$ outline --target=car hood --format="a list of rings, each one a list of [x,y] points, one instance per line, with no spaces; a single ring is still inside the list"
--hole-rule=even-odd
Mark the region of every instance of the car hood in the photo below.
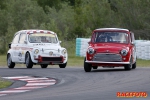
[[[118,53],[123,49],[129,50],[128,45],[126,44],[112,43],[101,43],[97,44],[94,44],[93,47],[97,53]]]

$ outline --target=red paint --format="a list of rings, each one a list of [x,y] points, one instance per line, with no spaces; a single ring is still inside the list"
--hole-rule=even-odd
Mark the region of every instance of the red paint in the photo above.
[[[132,60],[136,59],[135,57],[134,59],[133,52],[134,54],[133,50],[135,47],[131,42],[131,33],[133,33],[126,29],[112,29],[106,28],[108,29],[97,29],[92,32],[91,42],[90,40],[89,45],[88,49],[89,48],[93,48],[94,49],[94,53],[93,54],[89,54],[87,50],[86,55],[86,61],[89,63],[88,61],[95,61],[95,59],[102,59],[104,58],[99,58],[95,55],[100,54],[102,54],[100,55],[106,54],[106,57],[111,54],[114,55],[119,55],[117,56],[121,57],[121,61],[119,61],[124,63],[120,64],[115,64],[115,60],[114,62],[112,57],[112,61],[107,61],[109,62],[108,64],[106,60],[105,62],[104,60],[105,63],[100,63],[104,61],[98,61],[100,62],[99,63],[98,63],[90,62],[93,66],[121,66],[125,63],[123,62],[130,62],[130,57],[132,56]],[[103,42],[97,42],[96,39],[99,40],[96,38],[100,37],[105,34],[106,37],[108,36],[106,34],[110,34],[108,33],[112,34],[109,36],[113,37],[114,40],[116,35],[120,36],[123,42],[119,41],[119,43],[117,39],[112,41],[108,42],[108,40],[106,40]],[[121,51],[124,49],[128,51],[127,55],[123,56],[121,53]],[[123,36],[123,40],[122,38]],[[111,63],[112,62],[114,63]]]

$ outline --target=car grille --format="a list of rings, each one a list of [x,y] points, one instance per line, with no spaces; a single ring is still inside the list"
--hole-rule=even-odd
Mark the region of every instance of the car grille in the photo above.
[[[121,62],[122,60],[122,58],[120,54],[114,54],[106,53],[108,54],[97,53],[99,54],[95,54],[93,58],[93,61],[98,61],[111,62]]]
[[[62,62],[63,60],[63,58],[61,57],[42,57],[42,61],[46,61],[57,62]]]

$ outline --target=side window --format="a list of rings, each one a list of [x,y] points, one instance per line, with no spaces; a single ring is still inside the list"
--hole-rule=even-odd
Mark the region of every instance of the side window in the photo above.
[[[130,42],[132,42],[132,33],[130,31]]]
[[[134,42],[135,40],[134,35],[135,34],[131,32],[130,35],[131,33],[131,42]]]
[[[12,43],[17,44],[19,39],[19,33],[15,35],[13,40]]]
[[[24,44],[24,42],[26,39],[26,34],[25,33],[21,33],[20,36],[19,42],[20,44]]]
[[[132,32],[132,41],[135,42],[134,32],[133,34]]]

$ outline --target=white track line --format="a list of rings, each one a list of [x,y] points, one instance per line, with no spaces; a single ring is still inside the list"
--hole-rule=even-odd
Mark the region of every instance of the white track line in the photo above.
[[[47,85],[45,86],[50,85],[54,85],[55,83],[56,82],[52,83],[29,83],[25,85],[28,86],[42,86],[45,85],[43,86]]]
[[[13,79],[26,78],[33,78],[29,76],[18,76],[16,77],[4,77],[2,78],[9,79]]]
[[[0,93],[17,93],[31,91],[29,90],[7,90],[3,91],[0,91]]]
[[[56,82],[56,80],[35,80],[33,81],[31,80],[26,82],[31,83],[44,82]]]

